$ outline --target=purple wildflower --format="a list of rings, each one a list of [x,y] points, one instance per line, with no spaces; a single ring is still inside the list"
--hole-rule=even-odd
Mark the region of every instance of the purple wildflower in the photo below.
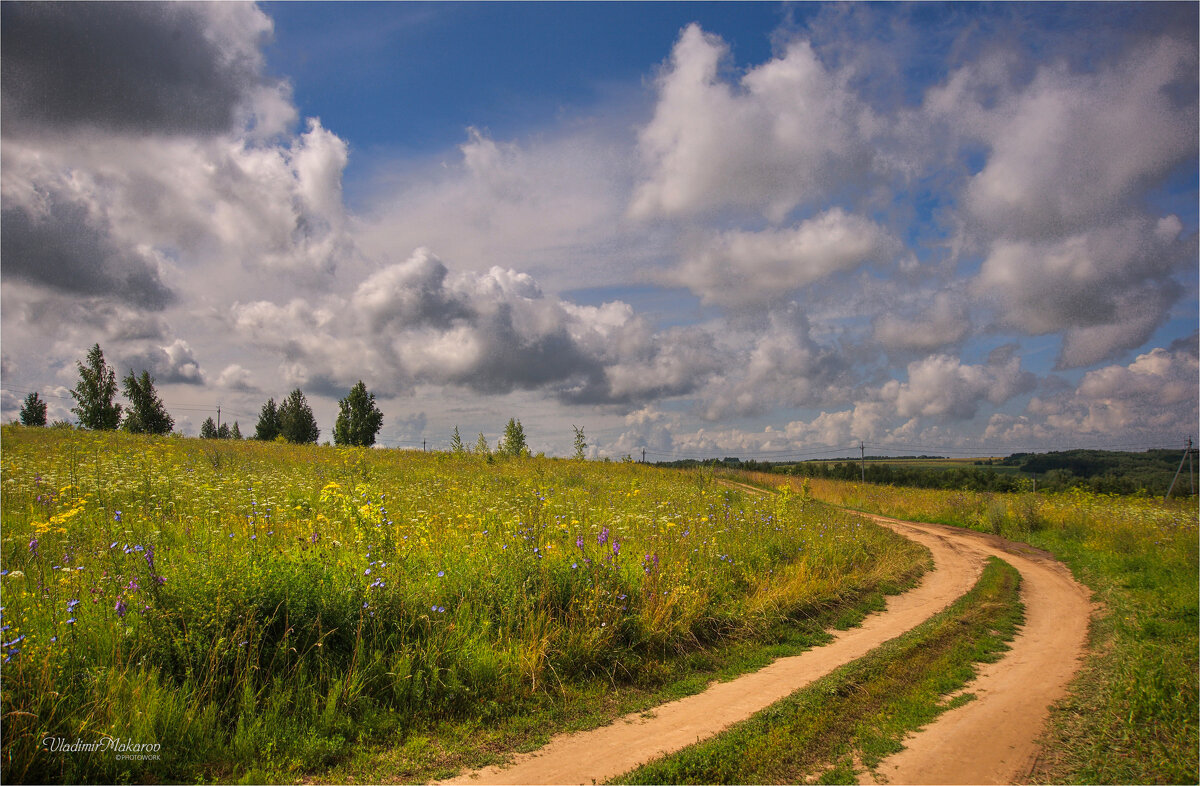
[[[601,531],[597,538],[598,544],[602,546],[607,542],[609,533],[609,529],[605,526]]]
[[[122,598],[118,600],[114,608],[119,618],[123,618],[127,612],[127,607]]]

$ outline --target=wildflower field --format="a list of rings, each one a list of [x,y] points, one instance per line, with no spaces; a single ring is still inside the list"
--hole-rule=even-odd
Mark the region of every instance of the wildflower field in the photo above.
[[[707,473],[664,471],[638,465],[529,458],[491,461],[479,456],[205,440],[7,426],[2,431],[2,647],[3,779],[7,782],[232,781],[250,774],[320,773],[361,743],[385,744],[445,717],[487,723],[536,709],[589,685],[650,684],[720,641],[769,641],[775,631],[912,581],[927,566],[925,550],[889,532],[791,492],[756,496],[722,486]],[[148,755],[122,756],[109,751],[54,751],[47,740],[90,744],[112,738]]]
[[[1093,620],[1089,655],[1067,699],[1054,709],[1044,754],[1033,777],[1044,783],[1200,783],[1200,546],[1196,500],[1102,494],[1076,490],[1052,494],[1017,493],[999,494],[907,488],[829,480],[790,479],[796,490],[835,505],[902,518],[967,527],[1047,549],[1070,567],[1075,577],[1092,589],[1100,606]],[[779,475],[738,475],[763,485],[779,483]]]

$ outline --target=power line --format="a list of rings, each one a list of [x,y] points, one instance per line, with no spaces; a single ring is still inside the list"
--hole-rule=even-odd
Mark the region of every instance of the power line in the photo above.
[[[226,409],[220,404],[208,406],[184,405],[163,401],[163,405],[174,411],[197,412],[212,412],[221,410],[225,415],[249,419],[255,418],[258,416],[241,412],[237,412]],[[0,390],[4,390],[11,393],[28,395],[34,393],[44,398],[51,398],[68,401],[74,401],[74,396],[66,396],[6,386],[0,386]]]

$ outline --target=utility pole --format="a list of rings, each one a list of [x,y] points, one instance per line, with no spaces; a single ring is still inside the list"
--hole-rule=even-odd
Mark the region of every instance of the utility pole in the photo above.
[[[1169,498],[1182,467],[1185,460],[1189,460],[1189,475],[1191,472],[1190,457],[1193,443],[1191,437],[1189,436],[1185,453],[1181,460],[1180,464],[1174,476],[1167,493],[1164,497],[1164,502]],[[1193,495],[1194,493],[1194,484],[1193,486]]]
[[[863,483],[865,483],[865,448],[864,443],[860,440],[860,455],[861,477]]]
[[[646,450],[644,447],[642,450],[642,463],[645,464],[646,462],[645,455],[646,457]]]
[[[217,429],[219,435],[221,416],[221,407],[222,406],[218,405],[217,410]]]
[[[426,441],[427,440],[423,439],[422,444],[422,448],[423,452],[427,452],[426,447]]]

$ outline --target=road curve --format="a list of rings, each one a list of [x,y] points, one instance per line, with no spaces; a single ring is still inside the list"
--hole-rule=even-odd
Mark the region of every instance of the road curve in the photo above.
[[[906,750],[882,762],[862,783],[1018,783],[1028,775],[1037,754],[1037,742],[1052,703],[1063,695],[1082,658],[1092,606],[1088,589],[1074,581],[1066,567],[1038,549],[969,530],[866,516],[931,549],[935,566],[914,590],[889,598],[885,610],[868,616],[860,627],[835,633],[833,642],[796,656],[779,659],[766,668],[725,683],[715,683],[702,693],[659,706],[651,713],[626,715],[609,725],[584,732],[558,735],[538,751],[515,755],[507,764],[459,774],[443,784],[587,784],[605,781],[642,764],[712,736],[927,620],[966,592],[978,580],[986,556],[998,556],[1020,571],[1026,622],[1001,661],[983,666],[969,689],[978,699],[943,714],[933,723],[905,740]]]
[[[612,778],[637,766],[714,735],[910,629],[939,612],[972,587],[982,571],[984,554],[955,530],[931,532],[915,529],[902,533],[930,549],[935,565],[912,591],[888,598],[886,610],[869,615],[859,627],[835,633],[833,642],[796,656],[781,658],[761,670],[724,683],[714,683],[704,692],[659,706],[652,713],[627,715],[606,726],[584,732],[554,736],[541,750],[514,756],[508,764],[460,774],[442,783],[489,784],[588,784]]]
[[[982,556],[998,556],[1022,574],[1021,597],[1025,607],[1025,621],[1002,660],[981,666],[977,677],[967,688],[977,699],[940,715],[934,722],[904,740],[905,749],[883,762],[859,782],[867,784],[998,784],[1027,782],[1039,751],[1038,741],[1053,703],[1064,696],[1085,652],[1088,626],[1093,607],[1088,589],[1074,580],[1067,568],[1046,552],[990,535],[932,524],[917,524],[874,516],[870,517],[904,535],[950,535],[962,547]]]

